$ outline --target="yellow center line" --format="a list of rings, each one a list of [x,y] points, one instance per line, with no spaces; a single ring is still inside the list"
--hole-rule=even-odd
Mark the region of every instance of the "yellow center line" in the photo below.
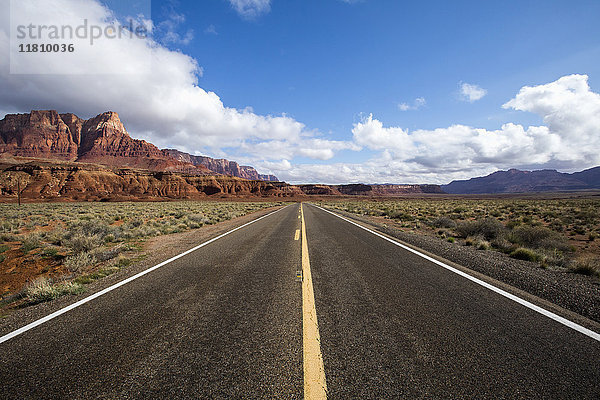
[[[303,278],[302,282],[303,312],[303,352],[304,374],[304,399],[327,399],[327,391],[322,353],[320,347],[320,340],[311,274],[304,216],[302,204],[300,210],[301,217],[302,245],[302,270]]]

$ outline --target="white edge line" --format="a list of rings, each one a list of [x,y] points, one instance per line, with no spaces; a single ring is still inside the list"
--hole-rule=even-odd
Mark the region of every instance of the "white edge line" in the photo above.
[[[115,284],[104,289],[72,304],[24,326],[1,337],[0,338],[0,344],[9,340],[29,330],[53,319],[88,302],[93,300],[128,283],[149,273],[184,256],[201,248],[225,236],[260,220],[276,213],[290,206],[288,205],[235,228],[209,240],[199,245],[158,264]]]
[[[505,297],[560,323],[581,333],[600,342],[600,334],[538,306],[488,283],[483,281],[420,252],[361,225],[355,222],[314,204],[310,204],[339,218],[371,233],[427,260],[453,272]]]

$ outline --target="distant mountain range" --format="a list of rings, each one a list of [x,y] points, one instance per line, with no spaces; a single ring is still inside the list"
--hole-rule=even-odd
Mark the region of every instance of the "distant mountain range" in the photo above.
[[[261,175],[252,167],[239,165],[233,161],[200,156],[195,156],[173,149],[162,150],[151,143],[130,137],[116,112],[105,112],[87,120],[70,113],[59,114],[54,110],[32,111],[28,114],[7,114],[0,122],[0,154],[73,162],[84,162],[121,167],[145,169],[150,171],[175,172],[197,175],[223,174],[253,180],[277,181],[277,177],[270,175]]]
[[[444,192],[451,194],[485,194],[539,192],[574,191],[581,190],[600,189],[600,166],[574,173],[563,173],[553,170],[524,171],[513,169],[506,171],[498,171],[484,177],[472,178],[468,180],[457,180],[441,187]]]

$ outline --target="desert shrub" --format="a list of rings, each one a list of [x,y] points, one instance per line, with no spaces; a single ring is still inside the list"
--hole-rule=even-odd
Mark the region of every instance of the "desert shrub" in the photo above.
[[[33,304],[52,300],[66,294],[77,294],[81,293],[85,290],[81,284],[74,282],[65,282],[57,284],[53,284],[51,280],[45,277],[40,277],[25,286],[24,295],[29,303]]]
[[[44,277],[40,277],[26,285],[24,292],[25,296],[30,303],[34,303],[51,300],[57,297],[57,293],[51,282],[48,278]]]
[[[17,235],[9,233],[3,233],[1,234],[0,235],[0,241],[3,242],[13,242],[18,240],[19,238]]]
[[[58,248],[56,247],[48,247],[43,250],[43,255],[47,257],[56,257],[58,252]]]
[[[58,228],[54,230],[45,234],[45,239],[47,242],[57,246],[61,246],[65,240],[66,236],[67,238],[68,232],[64,229],[62,228]]]
[[[21,250],[26,253],[30,251],[40,247],[41,243],[39,235],[33,234],[32,234],[25,237],[22,244]]]
[[[491,246],[489,242],[485,240],[477,240],[475,244],[478,250],[486,250],[490,249]]]
[[[398,210],[393,210],[388,213],[388,217],[392,219],[398,219],[404,221],[413,221],[415,218],[412,214],[406,213],[402,211]]]
[[[200,213],[196,214],[190,214],[187,219],[200,225],[201,226],[207,223],[209,220],[204,214]]]
[[[0,263],[4,261],[5,259],[5,258],[4,254],[0,254]]]
[[[89,236],[81,233],[77,233],[66,240],[65,244],[75,255],[81,253],[88,252],[97,247],[101,244],[101,239],[98,235]]]
[[[83,220],[79,220],[73,221],[68,225],[68,230],[72,235],[77,234],[82,234],[88,236],[98,236],[103,237],[110,232],[110,227],[105,221],[97,219]]]
[[[447,240],[449,243],[453,243],[455,242],[455,238],[454,237],[451,237],[447,238]]]
[[[10,248],[6,245],[0,245],[0,254],[3,253],[9,249]]]
[[[513,230],[509,238],[510,241],[523,247],[527,247],[537,249],[541,248],[548,249],[557,249],[563,251],[568,251],[569,247],[566,239],[559,234],[545,227],[520,226]]]
[[[128,266],[132,263],[131,259],[128,258],[122,255],[119,255],[117,258],[112,261],[112,266],[120,268]]]
[[[514,246],[504,237],[500,237],[493,239],[490,243],[491,246],[503,252],[507,252]]]
[[[586,275],[600,277],[600,257],[589,256],[585,257],[581,257],[573,261],[570,268],[573,272]]]
[[[567,267],[569,263],[568,259],[562,251],[556,250],[540,249],[536,251],[540,254],[541,260],[541,264],[544,266],[552,265],[562,267]]]
[[[515,220],[511,220],[506,223],[506,227],[509,229],[513,229],[521,225],[521,221]]]
[[[67,257],[64,264],[67,269],[72,273],[77,273],[81,272],[87,268],[94,265],[97,261],[94,256],[87,252],[83,252]]]
[[[90,250],[90,255],[100,262],[109,260],[114,258],[118,256],[122,252],[124,248],[121,246],[117,246],[107,249],[103,249],[97,248],[91,251]]]
[[[456,226],[456,222],[449,218],[444,216],[434,219],[431,223],[431,225],[437,228],[455,228]]]
[[[486,218],[482,220],[465,222],[461,223],[456,227],[456,231],[459,236],[465,238],[472,236],[480,236],[489,241],[499,237],[505,233],[506,229],[502,223],[493,218]]]
[[[516,249],[510,253],[510,257],[521,260],[530,261],[534,261],[532,262],[538,261],[540,260],[540,256],[534,251],[530,249],[524,248],[521,247]]]
[[[130,229],[137,228],[141,226],[142,226],[143,223],[144,222],[139,219],[135,219],[128,224],[127,225]]]
[[[210,221],[204,214],[200,213],[196,214],[192,214],[187,217],[188,223],[187,221],[188,226],[192,229],[195,229],[202,226]]]

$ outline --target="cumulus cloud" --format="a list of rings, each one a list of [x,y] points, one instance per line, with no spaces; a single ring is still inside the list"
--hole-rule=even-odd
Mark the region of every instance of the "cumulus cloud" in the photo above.
[[[419,97],[414,100],[413,104],[409,104],[404,102],[399,104],[398,105],[399,110],[403,111],[416,110],[420,109],[426,105],[426,101],[424,97]]]
[[[590,90],[587,75],[579,75],[575,74],[562,77],[554,82],[532,87],[526,86],[522,88],[515,98],[502,105],[505,109],[509,108],[521,111],[532,112],[542,117],[545,124],[551,131],[559,133],[563,139],[576,143],[589,145],[576,149],[578,153],[588,154],[587,147],[592,147],[592,151],[596,153],[600,142],[600,95]],[[575,153],[571,157],[576,157]]]
[[[473,84],[465,83],[460,84],[460,96],[462,100],[467,101],[472,103],[481,99],[487,94],[487,90],[484,89],[477,85]]]
[[[155,35],[163,44],[168,45],[172,44],[179,45],[179,44],[186,45],[192,41],[194,37],[194,33],[193,29],[188,29],[184,32],[180,32],[181,27],[185,22],[185,15],[175,11],[171,4],[167,18],[156,25]]]
[[[573,171],[600,165],[600,95],[590,90],[587,75],[569,75],[547,84],[531,87],[523,87],[513,99],[504,104],[503,108],[532,112],[542,117],[545,125],[524,127],[518,124],[508,123],[495,130],[488,130],[459,124],[431,130],[418,129],[413,131],[399,127],[386,127],[382,122],[370,115],[354,125],[352,130],[354,142],[364,147],[382,153],[371,161],[360,165],[345,165],[353,171],[352,177],[364,181],[378,182],[412,180],[418,176],[420,182],[447,182],[452,179],[463,178],[514,167],[527,169],[542,168],[554,168]],[[340,166],[332,166],[330,171],[340,170]],[[325,177],[332,178],[326,172]],[[301,168],[312,170],[305,166]]]
[[[194,59],[178,51],[173,51],[148,37],[144,40],[107,40],[92,49],[99,51],[93,60],[95,69],[109,71],[116,65],[130,73],[110,73],[94,75],[67,74],[61,75],[48,74],[18,75],[9,73],[8,57],[0,57],[0,110],[25,112],[34,109],[57,109],[61,112],[74,112],[85,119],[107,110],[117,111],[132,136],[145,139],[163,148],[174,147],[191,153],[214,154],[226,154],[225,148],[235,148],[247,151],[259,160],[278,160],[300,156],[323,160],[332,158],[336,151],[349,148],[356,149],[356,144],[328,140],[291,117],[284,115],[257,115],[251,108],[241,109],[227,107],[216,93],[208,91],[198,85],[203,70]],[[27,11],[27,19],[47,20],[58,16],[51,10],[60,10],[61,19],[68,15],[67,22],[77,25],[86,17],[90,23],[104,26],[112,17],[111,12],[94,0],[53,0],[54,7],[35,7]],[[9,20],[3,18],[0,22],[0,54],[9,55]],[[84,72],[90,68],[90,59],[80,56],[69,59],[69,67]],[[45,61],[44,67],[61,69],[61,57]],[[143,51],[150,55],[149,61],[137,56]]]
[[[251,20],[270,12],[270,6],[271,0],[228,0],[234,10],[244,19]]]
[[[500,169],[516,168],[529,169],[551,168],[566,171],[575,171],[600,165],[600,95],[590,89],[587,75],[568,75],[550,83],[531,87],[523,87],[515,97],[504,104],[503,108],[535,113],[543,119],[545,125],[524,127],[518,124],[508,123],[495,130],[489,130],[458,124],[448,127],[429,130],[418,129],[413,131],[395,126],[386,126],[379,120],[370,115],[354,125],[352,130],[354,143],[378,153],[371,159],[362,163],[307,164],[293,165],[281,170],[274,169],[282,178],[295,182],[312,182],[341,183],[355,182],[378,183],[446,183],[452,180],[485,175]]]

